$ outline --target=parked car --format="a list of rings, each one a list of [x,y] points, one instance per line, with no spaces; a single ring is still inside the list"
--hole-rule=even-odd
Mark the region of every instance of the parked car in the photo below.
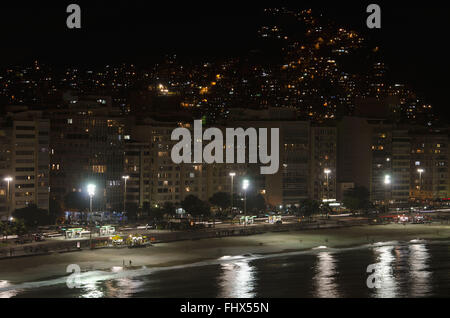
[[[44,235],[40,234],[34,234],[33,237],[34,241],[38,242],[45,241],[45,239]]]

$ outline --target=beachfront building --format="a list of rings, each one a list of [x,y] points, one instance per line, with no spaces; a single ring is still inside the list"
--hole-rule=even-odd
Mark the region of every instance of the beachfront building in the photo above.
[[[357,186],[365,186],[370,192],[370,200],[376,204],[384,204],[389,203],[399,207],[404,206],[415,200],[434,200],[448,198],[450,193],[448,162],[449,154],[448,140],[449,136],[449,130],[425,130],[416,126],[406,125],[394,125],[384,120],[352,117],[346,117],[338,124],[338,181],[343,184],[353,183]]]
[[[152,206],[161,205],[168,202],[178,205],[189,195],[194,195],[201,199],[206,201],[217,192],[229,192],[231,188],[229,173],[233,170],[237,175],[233,182],[239,182],[240,176],[244,175],[239,165],[192,163],[186,163],[176,164],[172,161],[171,154],[172,147],[178,142],[171,140],[171,135],[173,130],[179,127],[183,127],[192,130],[192,123],[162,122],[149,119],[135,125],[131,128],[132,136],[136,140],[139,145],[148,145],[148,152],[140,162],[144,164],[139,171],[140,176],[142,176],[144,181],[144,191],[140,200],[142,202],[149,202]],[[133,173],[129,171],[131,167],[133,170],[137,162],[136,158],[133,160],[134,165],[128,165],[128,169],[125,173],[132,177]],[[126,160],[129,158],[131,160],[130,156],[126,155]],[[136,157],[137,153],[135,150],[133,153]],[[139,156],[142,156],[142,149]]]
[[[392,126],[384,121],[382,120],[371,120],[367,122],[371,133],[371,142],[370,183],[369,192],[370,190],[370,200],[376,204],[385,204],[392,201],[392,196],[393,184],[387,181],[393,179],[392,172]]]
[[[310,190],[311,198],[315,200],[335,200],[337,197],[336,187],[337,149],[337,128],[334,126],[319,125],[321,126],[311,126],[311,144],[310,159],[311,165]]]
[[[410,200],[410,178],[411,170],[410,172],[411,158],[411,139],[409,135],[409,130],[397,128],[392,131],[392,137],[391,146],[392,156],[390,157],[392,176],[393,182],[391,196],[392,200],[399,205],[406,205]]]
[[[296,204],[302,199],[309,197],[309,175],[310,171],[309,162],[309,123],[296,121],[250,121],[229,123],[226,127],[215,126],[223,131],[225,137],[225,128],[269,128],[280,128],[280,163],[278,172],[273,175],[261,175],[260,170],[261,164],[241,163],[222,163],[206,164],[202,162],[174,164],[171,158],[171,151],[176,142],[171,140],[172,131],[178,127],[183,127],[193,130],[192,123],[158,122],[150,119],[133,126],[131,135],[138,143],[150,143],[150,152],[149,163],[141,174],[150,176],[148,187],[150,191],[145,191],[143,201],[149,202],[153,205],[158,205],[168,201],[178,205],[187,195],[194,195],[205,201],[218,192],[231,192],[233,182],[234,195],[244,195],[240,185],[244,178],[248,178],[251,184],[249,191],[263,195],[268,203],[274,206]],[[125,173],[131,175],[128,169]]]
[[[23,112],[11,113],[3,120],[0,132],[1,145],[0,148],[0,175],[1,179],[0,194],[0,213],[4,219],[7,214],[11,215],[14,210],[24,208],[31,204],[37,205],[39,208],[48,210],[49,206],[49,133],[50,127],[49,120],[44,117],[42,112],[38,111],[21,111]],[[8,184],[9,182],[9,199],[7,196]]]
[[[411,184],[410,193],[411,198],[419,200],[423,200],[442,199],[450,197],[450,178],[448,166],[449,164],[449,132],[445,130],[422,131],[416,130],[411,133],[411,143],[410,184]]]
[[[0,220],[3,220],[7,218],[9,213],[10,201],[11,196],[8,192],[8,182],[10,187],[12,186],[13,169],[12,166],[12,149],[13,145],[11,141],[12,135],[12,120],[5,118],[0,121]]]
[[[53,110],[49,116],[51,121],[50,152],[50,183],[52,196],[63,203],[65,198],[70,192],[77,192],[86,193],[88,184],[94,184],[96,188],[96,194],[93,199],[93,210],[121,211],[123,207],[123,191],[122,178],[124,170],[124,141],[125,137],[124,126],[124,119],[113,115],[103,103],[104,99],[95,99],[90,103],[86,102],[80,103],[75,99],[65,107]]]
[[[126,207],[135,208],[142,208],[145,201],[151,202],[151,183],[152,181],[150,173],[151,163],[151,144],[138,142],[126,139],[125,141],[124,152],[124,172],[121,181],[123,185],[124,198],[125,202],[124,209],[127,210]]]

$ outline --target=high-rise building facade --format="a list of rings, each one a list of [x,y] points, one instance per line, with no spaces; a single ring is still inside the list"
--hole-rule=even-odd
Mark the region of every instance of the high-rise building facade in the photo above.
[[[391,147],[392,155],[390,159],[391,163],[392,179],[392,192],[391,196],[392,200],[398,204],[407,204],[410,199],[410,176],[411,172],[410,168],[411,160],[411,139],[408,130],[397,128],[392,131],[392,138]]]
[[[384,123],[384,121],[368,120],[367,123],[371,132],[371,143],[370,147],[371,151],[370,170],[370,185],[369,189],[370,193],[370,201],[377,203],[383,203],[391,200],[392,194],[392,144],[392,126],[388,124]]]
[[[125,142],[124,157],[124,172],[122,178],[123,188],[125,199],[125,208],[128,206],[140,208],[144,206],[144,202],[151,202],[151,192],[152,188],[151,185],[152,179],[150,174],[151,168],[151,143],[142,143],[130,140]]]
[[[2,178],[2,186],[0,189],[0,197],[2,197],[0,208],[2,210],[3,218],[7,214],[11,215],[14,210],[24,208],[32,204],[42,209],[49,210],[49,138],[50,124],[42,112],[36,111],[26,111],[8,115],[10,116],[3,122],[3,127],[0,132],[1,136],[0,157],[0,174]],[[8,201],[7,194],[8,182],[9,184],[9,199]]]
[[[13,145],[11,141],[12,137],[12,120],[7,119],[3,119],[0,123],[0,220],[4,220],[8,218],[10,212],[11,206],[11,193],[8,191],[11,190],[13,176],[12,159]]]
[[[448,130],[424,130],[411,125],[395,125],[384,120],[380,120],[361,118],[344,118],[339,125],[338,162],[338,170],[339,182],[345,183],[352,182],[357,186],[365,186],[370,192],[370,200],[377,204],[393,203],[397,206],[403,206],[414,200],[431,200],[448,198],[450,194],[449,187],[449,174],[448,165],[449,153],[448,142],[449,134]]]
[[[123,192],[122,179],[124,167],[123,159],[124,155],[124,124],[120,118],[111,117],[106,114],[97,114],[93,111],[85,108],[72,108],[74,109],[56,110],[51,113],[51,126],[50,151],[51,191],[53,196],[62,202],[69,192],[80,192],[85,193],[88,184],[94,184],[96,188],[96,193],[93,200],[94,209],[101,210],[120,211],[123,207]]]
[[[426,200],[442,198],[449,198],[450,194],[450,179],[448,166],[449,164],[449,149],[448,145],[449,138],[448,131],[413,131],[411,134],[411,146],[410,181],[411,185],[410,194],[411,198],[418,200]]]
[[[323,125],[319,126],[311,126],[311,156],[310,160],[311,164],[310,191],[311,198],[315,200],[333,200],[337,198],[336,190],[337,146],[337,128],[334,126],[328,126]]]

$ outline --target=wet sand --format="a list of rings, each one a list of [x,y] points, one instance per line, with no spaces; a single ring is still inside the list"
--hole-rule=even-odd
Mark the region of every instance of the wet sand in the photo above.
[[[409,241],[415,239],[426,239],[430,240],[450,238],[450,225],[405,225],[390,224],[390,225],[363,226],[335,229],[324,229],[292,232],[268,233],[258,235],[238,237],[231,237],[157,244],[151,247],[134,249],[107,249],[89,250],[67,253],[56,253],[49,255],[0,260],[0,280],[16,283],[46,279],[66,275],[66,269],[69,264],[78,264],[83,271],[92,270],[108,270],[115,266],[129,265],[131,259],[133,268],[143,266],[152,267],[167,266],[193,263],[199,261],[218,258],[226,255],[233,256],[247,254],[268,254],[309,249],[321,246],[325,246],[334,248],[356,246],[380,242],[395,241]]]

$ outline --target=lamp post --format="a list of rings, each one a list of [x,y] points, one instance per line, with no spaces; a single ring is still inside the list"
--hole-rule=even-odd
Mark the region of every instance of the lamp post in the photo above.
[[[249,186],[249,181],[248,179],[244,179],[243,181],[242,188],[244,191],[244,225],[245,227],[247,222],[246,215],[247,217],[246,208],[247,194],[247,190]]]
[[[127,182],[129,178],[129,177],[127,174],[126,176],[122,176],[122,179],[124,179],[124,193],[123,208],[124,213],[126,209],[126,203],[127,187]]]
[[[424,173],[424,169],[420,168],[416,171],[419,173],[420,182],[419,183],[419,194],[421,198],[422,196],[422,174]]]
[[[327,200],[331,199],[329,197],[329,175],[331,172],[331,170],[329,169],[324,169],[324,172],[326,176],[327,188]]]
[[[87,191],[90,198],[90,211],[92,214],[92,203],[93,197],[95,194],[96,186],[93,184],[89,184],[87,187]]]
[[[236,175],[236,173],[234,172],[230,172],[229,175],[231,178],[231,213],[233,210],[233,202],[234,204],[233,200],[234,184],[234,178]]]
[[[90,212],[92,215],[92,204],[93,196],[95,195],[96,185],[92,184],[89,184],[87,187],[87,191],[90,198]],[[92,241],[92,226],[90,226],[90,245],[91,249],[93,248]]]
[[[384,183],[386,187],[385,192],[385,202],[386,200],[385,204],[386,212],[388,212],[389,211],[388,206],[389,202],[388,204],[387,195],[387,190],[389,186],[390,186],[392,182],[391,177],[390,175],[385,175],[384,179]]]
[[[11,218],[10,211],[10,204],[11,206],[10,197],[11,197],[10,192],[10,182],[13,181],[13,178],[8,176],[9,177],[4,178],[4,182],[5,180],[7,183],[7,206],[8,220],[12,219]]]

